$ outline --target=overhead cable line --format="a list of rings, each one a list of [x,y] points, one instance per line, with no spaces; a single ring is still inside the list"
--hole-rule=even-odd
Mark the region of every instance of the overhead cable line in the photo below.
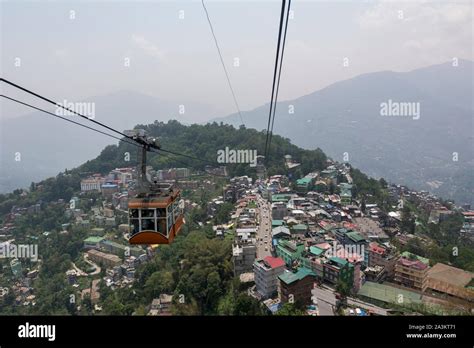
[[[274,104],[273,110],[273,114],[272,118],[271,127],[269,135],[268,150],[268,154],[270,151],[271,143],[272,139],[274,123],[277,105],[278,96],[279,90],[280,80],[282,68],[284,52],[285,48],[286,39],[288,23],[290,7],[291,7],[291,0],[289,0],[287,9],[286,18],[285,28],[283,38],[282,50],[280,60],[278,77],[277,81],[277,85]]]
[[[40,108],[14,98],[3,95],[1,97],[5,98],[53,116],[91,130],[138,147],[145,145],[140,142],[140,139],[135,139],[104,124],[91,119],[68,108],[64,107],[53,101],[30,90],[2,78],[0,80],[10,85],[48,102],[54,105],[62,108],[79,116],[115,132],[123,136],[125,138],[120,138],[116,136],[109,134],[94,128],[55,114],[46,110]],[[188,158],[194,160],[207,163],[213,165],[217,162],[210,161],[197,157],[161,148],[149,147],[150,150],[153,149],[167,153]]]
[[[214,39],[215,45],[217,49],[222,66],[224,70],[229,87],[233,97],[234,102],[240,118],[242,126],[244,124],[240,108],[236,98],[234,90],[231,83],[230,78],[225,65],[221,52],[215,33],[210,18],[209,14],[205,5],[204,0],[201,0],[202,5],[204,10],[206,14],[207,20],[209,24],[210,28],[212,34]]]
[[[282,30],[284,18],[284,12],[285,8],[286,0],[282,0],[282,5],[280,19],[279,30],[275,60],[274,72],[273,79],[272,90],[270,102],[270,107],[268,119],[267,130],[264,155],[266,159],[268,151],[269,133],[271,124],[273,104],[275,88],[278,68],[278,64],[280,51],[281,38],[282,34]]]
[[[114,129],[113,128],[102,123],[94,120],[71,109],[61,105],[61,104],[57,103],[52,100],[34,92],[26,88],[12,82],[1,77],[0,80],[10,85],[27,93],[54,105],[74,114],[90,121],[105,128],[131,140],[136,141],[130,137],[123,133]]]
[[[0,95],[0,97],[4,98],[17,103],[31,108],[36,110],[53,116],[59,118],[63,120],[77,125],[88,129],[96,132],[127,143],[138,147],[141,145],[138,145],[138,144],[113,135],[94,128],[69,119],[65,117],[56,114],[40,108],[14,98],[4,95]]]

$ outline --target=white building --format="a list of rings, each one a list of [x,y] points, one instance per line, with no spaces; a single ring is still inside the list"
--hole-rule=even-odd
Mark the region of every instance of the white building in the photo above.
[[[255,261],[253,265],[255,277],[253,278],[255,279],[256,289],[263,298],[268,298],[277,293],[278,287],[278,276],[284,272],[285,268],[285,263],[283,259],[268,256],[263,259]]]
[[[87,178],[89,179],[85,179],[81,180],[81,190],[82,192],[93,191],[99,191],[100,193],[101,184],[101,180],[100,180],[96,178]]]

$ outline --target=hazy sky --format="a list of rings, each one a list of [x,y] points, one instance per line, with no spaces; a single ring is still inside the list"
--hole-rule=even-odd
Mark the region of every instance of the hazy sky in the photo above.
[[[170,101],[196,101],[214,106],[216,112],[208,118],[234,113],[235,109],[202,6],[200,1],[3,1],[1,5],[2,75],[56,100],[80,101],[86,98],[130,89]],[[472,31],[473,1],[292,1],[293,16],[289,23],[279,100],[291,99],[310,93],[336,81],[346,79],[362,73],[384,70],[405,71],[450,60],[454,57],[473,59]],[[247,110],[269,102],[281,1],[205,1],[241,108]],[[9,108],[7,116],[30,112],[27,108]],[[10,96],[21,96],[9,88],[3,88]],[[130,59],[130,67],[123,66],[126,58]],[[349,66],[343,67],[344,58],[348,58]],[[239,59],[240,66],[234,67],[234,59]]]

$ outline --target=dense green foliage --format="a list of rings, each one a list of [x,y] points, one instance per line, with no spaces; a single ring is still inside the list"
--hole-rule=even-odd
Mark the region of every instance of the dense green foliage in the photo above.
[[[261,315],[265,313],[256,299],[249,298],[241,287],[239,280],[233,277],[231,258],[231,248],[232,238],[221,239],[208,237],[204,231],[194,231],[189,233],[185,232],[176,238],[172,245],[161,245],[154,259],[139,268],[136,275],[137,280],[131,289],[123,289],[113,292],[103,289],[104,314],[129,315],[133,313],[138,314],[144,314],[143,309],[161,294],[168,294],[173,295],[173,302],[172,311],[176,314],[197,315],[208,314]]]
[[[263,131],[259,132],[253,129],[247,129],[243,127],[236,129],[232,126],[214,123],[210,124],[185,126],[176,121],[171,121],[167,123],[155,121],[153,124],[136,126],[136,128],[145,129],[150,136],[158,137],[163,148],[167,150],[184,154],[215,163],[216,168],[220,165],[217,161],[217,150],[223,150],[227,147],[231,149],[240,149],[257,150],[257,154],[263,154],[265,145],[266,135]],[[321,150],[304,150],[290,143],[289,139],[274,135],[272,140],[271,155],[268,160],[267,168],[270,174],[275,173],[286,173],[287,170],[284,165],[284,155],[290,154],[294,160],[303,163],[301,171],[305,173],[318,168],[322,169],[327,158]],[[116,167],[129,166],[137,161],[137,147],[122,142],[118,146],[109,146],[103,150],[97,159],[87,162],[78,168],[78,172],[106,172]],[[184,157],[165,154],[149,153],[149,164],[156,168],[165,167],[179,167],[188,166],[202,171],[209,163]],[[227,166],[230,175],[250,175],[255,176],[255,169],[246,164],[232,164]],[[128,153],[131,161],[125,161]]]

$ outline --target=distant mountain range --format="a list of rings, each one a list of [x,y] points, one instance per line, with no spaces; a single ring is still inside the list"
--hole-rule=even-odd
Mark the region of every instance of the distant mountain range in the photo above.
[[[28,186],[31,182],[55,175],[66,168],[75,167],[88,160],[96,157],[106,145],[117,143],[116,140],[55,118],[50,115],[35,111],[27,115],[13,118],[1,117],[0,124],[0,192],[8,192],[20,187]],[[213,112],[212,106],[191,102],[182,103],[162,101],[154,97],[129,91],[122,91],[116,93],[76,102],[95,102],[95,120],[105,123],[120,131],[133,128],[136,124],[148,124],[156,121],[166,121],[170,119],[176,119],[185,124],[197,119],[207,119]],[[11,108],[11,102],[2,98],[0,106],[5,111]],[[83,122],[78,116],[67,116],[73,120]],[[45,103],[32,103],[43,108]],[[184,105],[184,109],[184,113],[180,113],[180,105]],[[20,161],[16,161],[16,153],[20,153]],[[55,108],[51,107],[46,110],[55,113]],[[85,122],[90,126],[96,126],[89,122]],[[25,99],[28,103],[31,99]]]
[[[383,177],[393,182],[407,185],[419,190],[428,190],[446,198],[454,199],[459,203],[474,203],[473,61],[460,60],[458,66],[447,63],[405,72],[386,71],[364,74],[348,80],[337,82],[323,89],[297,99],[278,102],[274,132],[288,138],[296,145],[308,149],[319,148],[338,161],[346,161],[375,178]],[[25,116],[0,120],[0,192],[7,192],[76,166],[97,155],[104,146],[117,141],[35,111]],[[85,100],[95,103],[96,119],[119,130],[129,129],[138,124],[175,119],[185,124],[207,119],[214,111],[211,106],[196,103],[177,103],[162,101],[154,97],[127,91]],[[246,127],[265,131],[267,124],[269,104],[242,113]],[[237,126],[241,123],[237,113],[212,120]],[[384,116],[396,114],[397,108],[408,116]],[[21,153],[21,161],[15,161],[16,152]],[[185,106],[185,114],[180,114],[180,104]],[[11,102],[3,100],[0,105],[6,110],[5,103]]]
[[[459,203],[474,203],[473,61],[460,60],[458,66],[448,63],[426,67],[408,72],[397,72],[387,71],[364,74],[351,79],[338,82],[318,91],[294,100],[278,102],[274,133],[287,137],[296,145],[309,149],[320,148],[328,155],[339,161],[347,161],[374,178],[383,177],[393,182],[407,185],[420,190],[428,190],[442,197],[455,200]],[[269,103],[242,114],[246,127],[262,130],[267,128]],[[237,113],[214,121],[237,125],[241,123]],[[391,115],[403,112],[407,116],[384,116],[383,105],[391,105]],[[419,106],[419,118],[415,115]]]

